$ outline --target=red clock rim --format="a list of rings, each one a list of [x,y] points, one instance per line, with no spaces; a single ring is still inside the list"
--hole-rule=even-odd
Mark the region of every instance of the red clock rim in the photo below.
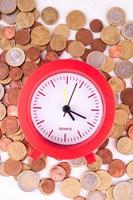
[[[61,60],[55,61],[51,63],[44,64],[33,73],[32,74],[27,81],[20,93],[18,103],[18,116],[21,127],[27,139],[34,149],[43,154],[53,157],[61,159],[70,159],[88,155],[90,153],[96,149],[107,137],[111,128],[114,118],[115,107],[114,98],[112,91],[109,85],[104,77],[98,70],[91,66],[85,63],[74,60],[68,59],[66,60]],[[58,73],[62,72],[71,72],[80,74],[92,81],[99,91],[101,95],[103,101],[104,107],[104,113],[101,125],[100,125],[95,134],[85,141],[75,145],[60,145],[49,141],[39,134],[32,123],[30,111],[30,104],[33,93],[38,85],[45,79],[52,75]]]

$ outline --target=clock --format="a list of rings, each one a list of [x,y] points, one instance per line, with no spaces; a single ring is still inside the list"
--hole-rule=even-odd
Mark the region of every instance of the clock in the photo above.
[[[89,162],[94,161],[94,158],[92,153],[107,137],[112,126],[115,108],[113,94],[108,83],[102,74],[95,68],[85,63],[74,60],[59,60],[51,63],[44,64],[31,75],[24,86],[20,94],[18,104],[18,116],[21,127],[27,139],[34,149],[31,153],[31,156],[36,157],[42,154],[54,157],[60,159],[70,159],[85,156]]]

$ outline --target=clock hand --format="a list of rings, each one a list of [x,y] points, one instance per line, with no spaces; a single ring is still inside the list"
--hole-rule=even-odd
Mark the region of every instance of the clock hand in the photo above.
[[[87,118],[71,110],[70,111],[70,112],[84,119],[85,119]]]
[[[72,98],[74,94],[75,90],[77,86],[77,83],[76,83],[73,90],[68,103],[67,105],[69,106]],[[63,117],[65,117],[66,112],[65,111]]]
[[[72,112],[68,112],[69,115],[74,122],[75,120],[75,119],[71,113]]]
[[[65,114],[68,113],[72,120],[74,121],[75,119],[70,111],[70,106],[69,105],[65,105],[65,107],[64,105],[62,109]]]

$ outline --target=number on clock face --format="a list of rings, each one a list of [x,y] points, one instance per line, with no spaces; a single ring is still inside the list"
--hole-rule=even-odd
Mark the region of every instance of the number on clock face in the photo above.
[[[91,81],[84,77],[78,74],[72,73],[59,73],[49,77],[40,84],[36,89],[32,97],[31,104],[31,115],[32,121],[35,127],[40,134],[45,138],[55,143],[65,145],[77,144],[84,141],[94,134],[98,128],[101,122],[103,114],[103,105],[100,93],[96,87]],[[75,85],[76,87],[72,97],[69,105],[70,109],[70,113],[66,113],[64,114],[63,107],[68,104]],[[70,114],[73,116],[75,120],[71,118]]]

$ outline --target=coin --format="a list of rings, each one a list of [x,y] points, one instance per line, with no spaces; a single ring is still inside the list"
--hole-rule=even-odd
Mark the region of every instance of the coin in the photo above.
[[[4,177],[10,176],[5,172],[4,167],[5,162],[1,162],[0,165],[0,175],[2,176],[6,176]]]
[[[3,80],[7,78],[9,74],[9,70],[8,66],[4,63],[0,63],[0,80]]]
[[[72,199],[74,200],[85,200],[87,199],[82,196],[77,196]]]
[[[26,192],[30,192],[36,190],[38,187],[40,179],[39,180],[39,175],[36,173],[30,170],[27,170],[22,172],[18,175],[17,180],[18,185],[20,188],[21,189]]]
[[[85,158],[83,157],[78,158],[69,160],[69,163],[74,167],[78,167],[83,166],[85,162]]]
[[[69,163],[67,162],[61,162],[57,165],[60,166],[64,169],[66,173],[65,177],[69,177],[71,172],[71,167]]]
[[[61,24],[57,25],[53,31],[53,34],[56,35],[61,35],[65,37],[67,39],[69,36],[70,32],[69,27],[65,24]]]
[[[71,178],[66,178],[61,184],[60,190],[61,188],[61,193],[65,196],[69,198],[73,198],[79,195],[80,191],[80,182],[75,178],[69,177]]]
[[[89,191],[93,191],[97,189],[100,185],[100,179],[98,175],[94,172],[87,171],[85,172],[81,175],[80,181],[81,185],[84,189],[85,189]]]
[[[26,53],[26,57],[33,61],[37,61],[35,60],[39,59],[40,55],[40,52],[38,48],[34,47],[29,47],[31,48],[28,48]]]
[[[25,157],[27,152],[26,149],[26,148],[23,143],[15,141],[16,142],[12,142],[11,145],[10,143],[7,150],[8,152],[9,157],[14,160],[21,160]]]
[[[122,137],[118,140],[117,145],[117,150],[122,154],[127,155],[132,153],[133,151],[133,140],[132,140],[129,138],[125,136],[123,137]]]
[[[4,152],[6,152],[8,148],[9,144],[13,143],[12,142],[12,140],[9,140],[11,139],[4,137],[6,138],[1,138],[0,141],[0,149]]]
[[[19,12],[19,11],[17,8],[13,13],[9,14],[1,14],[1,17],[3,21],[10,25],[12,25],[16,23],[16,19]]]
[[[12,80],[20,80],[22,77],[23,73],[21,69],[17,67],[16,68],[12,68],[10,71],[9,76],[10,76]]]
[[[126,170],[126,166],[124,162],[123,161],[118,159],[114,159],[114,161],[113,159],[109,165],[109,169],[108,170],[111,176],[116,177],[116,178],[121,177],[125,174]]]
[[[130,59],[131,57],[132,59],[133,53],[133,42],[129,40],[122,40],[119,44],[119,45],[122,49],[122,54],[120,58],[126,60]]]
[[[121,93],[121,97],[120,95],[121,99],[122,103],[123,103],[130,106],[131,105],[133,105],[133,100],[132,102],[133,96],[133,88],[128,88],[124,89]]]
[[[115,200],[127,200],[125,199],[129,200],[132,200],[133,192],[133,188],[131,184],[127,182],[121,182],[119,183],[114,186],[113,193]]]
[[[119,26],[123,25],[126,19],[126,15],[123,9],[119,7],[114,7],[110,9],[107,13],[107,19],[109,23],[110,24],[115,26]]]
[[[109,50],[109,53],[111,57],[116,58],[120,58],[122,56],[123,50],[121,46],[119,45],[114,45],[116,46],[112,46]]]
[[[10,26],[7,26],[3,28],[3,32],[2,33],[4,38],[8,40],[12,39],[13,37],[14,39],[15,33],[15,28]]]
[[[28,12],[33,10],[35,7],[35,1],[33,0],[27,0],[29,1],[25,0],[17,0],[17,5],[20,11],[24,12]]]
[[[122,92],[125,88],[125,82],[121,79],[117,77],[112,77],[114,78],[111,78],[108,82],[112,89],[114,93]]]
[[[64,168],[60,166],[56,165],[57,166],[52,167],[50,171],[50,178],[55,181],[58,182],[64,180],[64,179],[66,176],[66,172]]]
[[[129,40],[133,40],[133,21],[129,21],[125,23],[122,28],[122,33],[123,37],[124,37]]]
[[[100,187],[99,185],[98,190],[105,190],[109,188],[111,186],[112,182],[112,178],[108,172],[103,170],[100,170],[96,172],[97,174],[100,178]]]
[[[10,104],[17,106],[19,94],[20,94],[20,89],[18,88],[12,88],[14,89],[10,89],[8,95],[8,99]]]
[[[2,121],[2,129],[5,130],[6,133],[14,133],[18,130],[19,126],[17,118],[13,116],[9,116],[5,117]]]
[[[9,14],[14,12],[16,9],[16,0],[1,0],[0,3],[0,9],[1,13],[5,14]]]
[[[87,163],[87,167],[92,171],[96,171],[99,170],[102,164],[102,160],[100,156],[96,154],[95,153],[95,157],[96,161],[94,163],[90,164]]]
[[[0,100],[3,98],[4,94],[4,88],[2,84],[0,84]]]
[[[107,26],[103,28],[101,32],[101,38],[104,43],[109,45],[113,45],[117,44],[120,40],[120,33],[118,29],[113,26]]]
[[[93,39],[93,35],[91,31],[90,30],[85,28],[82,28],[78,30],[75,37],[77,39],[75,40],[81,41],[84,45],[88,45],[92,43]]]
[[[25,60],[25,53],[24,52],[21,48],[15,47],[11,49],[6,53],[6,61],[8,64],[9,65],[16,67],[22,65]]]
[[[38,172],[45,168],[46,163],[42,160],[44,159],[39,158],[34,160],[33,159],[29,161],[29,165],[31,169],[32,170],[36,172]]]
[[[41,179],[41,180],[39,184],[39,189],[41,193],[47,195],[45,194],[50,194],[54,192],[55,188],[55,183],[52,179],[48,178],[45,178]]]
[[[111,151],[109,149],[105,148],[98,150],[97,154],[102,158],[103,164],[109,164],[112,160],[113,156]]]
[[[105,58],[105,62],[103,64],[101,69],[105,72],[109,73],[110,72],[113,70],[114,70],[115,64],[115,60],[109,56],[106,56]]]
[[[23,29],[30,28],[34,23],[35,19],[34,18],[34,14],[31,12],[25,12],[27,13],[23,12],[19,12],[17,16],[16,21],[17,26]]]
[[[0,120],[2,120],[6,115],[6,106],[5,108],[4,104],[0,103]]]
[[[43,9],[41,13],[41,17],[42,21],[48,25],[52,25],[57,21],[59,16],[58,17],[58,13],[56,9],[52,7],[47,7]]]
[[[46,61],[54,61],[58,59],[58,54],[54,51],[50,51],[46,53],[45,58]]]
[[[129,126],[131,127],[128,129],[128,135],[133,141],[133,126]]]
[[[72,29],[73,29],[77,30],[83,28],[86,22],[86,18],[83,12],[82,12],[78,10],[74,10],[70,12],[69,12],[66,18],[66,22],[69,28]]]
[[[96,33],[101,32],[103,28],[103,24],[101,20],[97,19],[93,19],[90,23],[90,27],[91,31],[92,31]]]
[[[86,200],[105,200],[105,195],[100,191],[94,191],[92,192],[91,192],[87,195]]]
[[[30,33],[26,30],[18,30],[15,35],[15,38],[14,38],[17,44],[18,43],[20,45],[25,45],[29,43],[30,39]]]
[[[38,66],[37,65],[35,62],[31,61],[29,61],[25,62],[22,66],[22,68],[24,75],[27,75],[28,76],[36,70]]]
[[[126,79],[132,76],[133,74],[133,63],[127,60],[121,60],[117,62],[115,68],[115,72],[117,76],[121,78]]]
[[[50,42],[50,46],[52,50],[59,51],[64,50],[66,47],[66,40],[64,36],[60,35],[53,35]]]
[[[38,26],[34,28],[31,32],[31,39],[32,43],[38,46],[43,46],[47,44],[50,40],[51,39],[51,35],[49,31],[46,27],[42,26]],[[39,38],[38,36],[39,34]]]
[[[105,58],[104,54],[98,51],[94,51],[89,54],[88,55],[86,59],[86,63],[91,65],[98,69],[102,67],[102,66],[105,62]]]
[[[109,188],[108,189],[106,192],[106,194],[107,200],[115,200],[113,194],[113,192],[114,186],[112,186]]]
[[[131,178],[133,178],[133,161],[130,161],[127,166],[127,175]]]
[[[113,138],[118,139],[122,136],[123,136],[125,131],[125,127],[124,124],[120,125],[116,125],[115,123],[115,126],[113,134],[110,136]]]
[[[114,122],[118,125],[125,125],[126,124],[128,119],[128,115],[127,111],[126,111],[123,109],[116,109],[115,111],[115,115]]]
[[[106,44],[99,38],[94,39],[91,43],[91,48],[92,50],[96,50],[102,52],[104,52],[106,48]]]
[[[84,53],[85,52],[85,48],[83,43],[79,41],[75,41],[71,42],[71,43],[68,47],[68,53],[73,57],[77,58],[81,57]]]
[[[22,168],[22,163],[19,161],[17,161],[9,159],[4,163],[4,169],[6,173],[10,176],[15,176],[19,174],[21,172]]]

